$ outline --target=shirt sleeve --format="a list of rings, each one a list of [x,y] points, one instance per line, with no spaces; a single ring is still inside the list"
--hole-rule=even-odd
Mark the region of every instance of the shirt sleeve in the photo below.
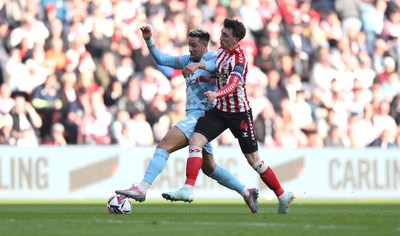
[[[209,51],[211,52],[207,52],[203,57],[204,58],[205,70],[209,72],[214,73],[216,70],[216,62],[217,52],[213,51]]]
[[[187,56],[179,56],[181,57],[171,56],[163,53],[156,47],[155,46],[153,38],[152,39],[146,40],[146,43],[149,48],[151,54],[155,60],[157,64],[164,66],[167,66],[176,69],[182,69],[183,67],[187,65]]]

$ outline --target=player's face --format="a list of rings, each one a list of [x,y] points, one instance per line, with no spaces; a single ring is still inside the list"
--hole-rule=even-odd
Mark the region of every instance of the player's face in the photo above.
[[[221,48],[226,50],[229,51],[235,48],[239,40],[237,37],[233,36],[232,29],[224,28],[222,28],[220,38],[220,44]]]
[[[206,43],[200,41],[199,38],[193,37],[189,37],[188,40],[189,52],[191,56],[191,60],[194,61],[199,61],[203,55],[207,52],[207,47]]]

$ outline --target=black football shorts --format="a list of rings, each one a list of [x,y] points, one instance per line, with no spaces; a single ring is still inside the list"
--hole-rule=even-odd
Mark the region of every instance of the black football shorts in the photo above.
[[[218,137],[221,133],[229,128],[233,135],[238,139],[241,149],[243,153],[252,153],[258,150],[258,146],[256,138],[255,133],[253,122],[253,117],[251,109],[246,112],[240,112],[236,113],[224,112],[215,107],[207,111],[206,111],[204,116],[199,118],[198,122],[195,128],[195,132],[199,133],[205,136],[209,142]]]

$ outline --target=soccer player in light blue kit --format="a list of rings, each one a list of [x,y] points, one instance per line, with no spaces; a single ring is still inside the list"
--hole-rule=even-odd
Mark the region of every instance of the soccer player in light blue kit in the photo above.
[[[142,202],[145,200],[147,191],[156,178],[164,168],[170,154],[184,147],[188,146],[188,141],[192,135],[198,119],[203,115],[205,111],[212,108],[213,104],[208,102],[204,94],[205,91],[212,91],[216,90],[216,84],[213,82],[200,82],[196,83],[196,78],[201,75],[208,76],[212,76],[207,70],[198,70],[186,77],[187,94],[186,109],[186,117],[169,130],[165,136],[157,146],[154,155],[147,167],[143,180],[138,184],[124,190],[116,190],[115,193],[129,197],[137,201]],[[151,37],[152,33],[150,26],[141,26],[142,36],[157,64],[177,69],[183,69],[188,65],[194,63],[215,60],[216,52],[208,52],[208,44],[210,37],[208,32],[198,29],[191,30],[188,34],[188,43],[190,55],[178,56],[171,56],[161,53],[155,46],[154,42]],[[202,171],[208,176],[215,180],[220,184],[239,193],[244,199],[253,214],[258,212],[258,197],[259,193],[257,188],[248,189],[229,172],[225,169],[217,165],[213,159],[211,142],[204,146],[202,152],[203,160]],[[190,202],[194,199],[193,193],[183,191],[177,194],[169,196],[168,200]]]

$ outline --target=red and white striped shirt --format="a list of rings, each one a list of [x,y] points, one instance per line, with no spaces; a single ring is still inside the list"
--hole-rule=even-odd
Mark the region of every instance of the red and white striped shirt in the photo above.
[[[251,107],[250,103],[247,96],[246,87],[246,82],[248,71],[248,65],[247,56],[240,45],[237,45],[234,49],[228,52],[220,48],[217,55],[216,62],[216,73],[217,93],[218,95],[215,107],[221,111],[234,113],[239,112],[243,112],[248,111]],[[235,83],[231,82],[237,80],[238,84],[236,88],[231,93],[225,94],[222,88],[228,84],[232,84],[233,87]],[[227,90],[231,90],[229,87]]]

